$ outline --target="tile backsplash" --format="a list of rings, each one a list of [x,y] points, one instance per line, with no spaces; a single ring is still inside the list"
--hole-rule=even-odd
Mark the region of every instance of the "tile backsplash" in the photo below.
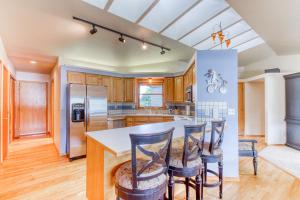
[[[228,112],[228,106],[226,102],[198,102],[197,111],[197,115],[198,121],[206,122],[210,122],[214,120],[224,120],[227,118]]]

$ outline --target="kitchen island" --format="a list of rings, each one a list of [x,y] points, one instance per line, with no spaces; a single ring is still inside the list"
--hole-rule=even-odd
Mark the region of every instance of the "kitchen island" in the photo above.
[[[175,127],[173,135],[173,146],[176,146],[184,136],[184,125],[192,125],[198,122],[187,120],[177,120],[179,121],[150,124],[123,128],[121,128],[91,132],[87,132],[87,185],[86,183],[87,191],[87,198],[90,200],[115,200],[114,183],[114,175],[119,166],[123,163],[131,159],[131,143],[129,135],[130,133],[141,134],[161,132],[171,128]]]

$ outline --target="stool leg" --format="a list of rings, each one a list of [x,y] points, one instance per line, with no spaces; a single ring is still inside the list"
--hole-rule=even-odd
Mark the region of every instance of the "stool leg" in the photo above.
[[[204,190],[204,165],[202,165],[201,176],[201,200],[203,199],[204,193],[203,195],[204,191],[203,188]]]
[[[219,198],[222,199],[223,191],[223,162],[221,161],[222,162],[218,162],[219,174],[219,180],[220,184],[219,189]]]
[[[257,157],[254,157],[253,160],[254,171],[254,175],[257,175]]]
[[[174,198],[174,185],[175,183],[172,171],[170,174],[169,172],[169,176],[168,191],[168,196],[169,200],[173,200]]]
[[[189,188],[190,178],[185,178],[185,182],[186,192],[186,200],[190,199],[189,198]]]
[[[202,187],[201,181],[202,183],[201,175],[200,174],[196,176],[196,200],[201,200],[202,199],[201,197],[202,193],[200,196],[201,187]]]
[[[207,183],[207,164],[205,161],[204,166],[204,183]]]

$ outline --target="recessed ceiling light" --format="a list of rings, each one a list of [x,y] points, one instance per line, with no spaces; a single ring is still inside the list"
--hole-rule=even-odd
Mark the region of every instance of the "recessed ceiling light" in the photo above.
[[[31,60],[30,63],[32,64],[36,64],[37,62],[38,61]]]

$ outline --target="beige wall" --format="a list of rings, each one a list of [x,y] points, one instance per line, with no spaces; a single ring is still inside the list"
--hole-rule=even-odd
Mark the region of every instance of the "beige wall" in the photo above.
[[[264,135],[265,129],[265,99],[264,82],[246,82],[245,85],[245,135]]]

